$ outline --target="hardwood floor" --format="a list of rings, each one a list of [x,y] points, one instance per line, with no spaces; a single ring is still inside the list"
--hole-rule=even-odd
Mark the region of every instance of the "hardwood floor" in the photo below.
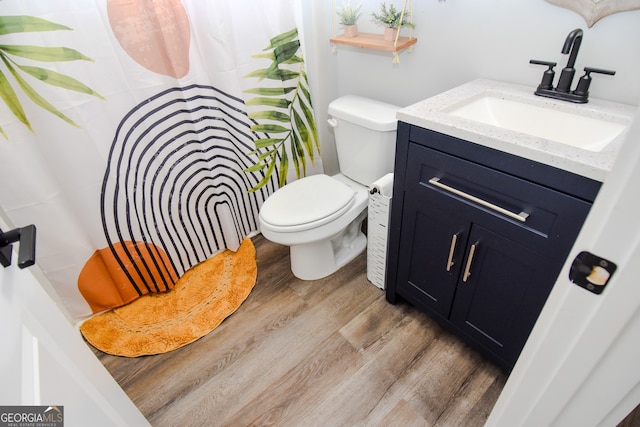
[[[253,292],[238,310],[211,333],[190,345],[166,354],[133,358],[111,356],[94,349],[98,357],[153,426],[235,426],[271,425],[294,426],[483,426],[506,381],[506,374],[414,308],[406,304],[392,305],[386,302],[383,292],[366,280],[366,258],[364,254],[329,278],[311,282],[298,281],[290,272],[288,249],[257,236],[253,239],[257,250],[258,278]]]

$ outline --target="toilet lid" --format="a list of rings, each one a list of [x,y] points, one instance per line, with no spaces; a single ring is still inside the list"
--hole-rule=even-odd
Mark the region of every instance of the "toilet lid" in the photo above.
[[[271,195],[264,203],[260,211],[261,219],[270,225],[278,227],[293,227],[313,223],[318,226],[330,221],[335,217],[340,215],[349,208],[353,202],[355,191],[347,185],[324,174],[310,176],[297,180],[281,188]]]

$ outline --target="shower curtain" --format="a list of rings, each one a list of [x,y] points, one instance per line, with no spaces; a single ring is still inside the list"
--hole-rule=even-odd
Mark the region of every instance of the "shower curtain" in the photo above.
[[[37,225],[37,262],[74,319],[130,302],[144,294],[170,290],[185,271],[225,248],[236,250],[244,238],[259,232],[258,211],[267,196],[290,180],[323,170],[305,66],[296,0],[1,0],[0,13],[0,207],[15,226]]]

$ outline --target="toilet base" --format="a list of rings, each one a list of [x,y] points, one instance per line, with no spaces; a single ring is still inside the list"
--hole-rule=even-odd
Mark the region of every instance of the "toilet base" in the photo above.
[[[361,224],[366,216],[365,210],[347,228],[334,238],[301,245],[294,245],[290,246],[291,269],[295,276],[303,280],[316,280],[329,276],[351,261],[365,250],[367,245],[367,240],[361,229]]]

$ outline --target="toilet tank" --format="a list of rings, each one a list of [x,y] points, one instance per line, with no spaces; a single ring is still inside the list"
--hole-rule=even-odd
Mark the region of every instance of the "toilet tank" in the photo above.
[[[344,175],[353,180],[367,186],[388,173],[393,172],[397,123],[396,114],[401,107],[363,97],[348,95],[339,98],[331,102],[328,107],[329,123],[334,129],[335,139],[340,171]]]

